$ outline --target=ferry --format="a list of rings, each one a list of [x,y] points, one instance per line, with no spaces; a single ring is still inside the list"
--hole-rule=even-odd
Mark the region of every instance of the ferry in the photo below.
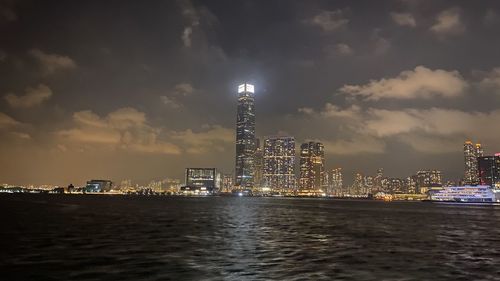
[[[429,192],[429,197],[431,202],[465,203],[482,204],[491,204],[500,203],[500,190],[487,185],[483,185],[471,186],[465,185],[467,186],[453,186],[445,187],[440,190],[433,190]]]

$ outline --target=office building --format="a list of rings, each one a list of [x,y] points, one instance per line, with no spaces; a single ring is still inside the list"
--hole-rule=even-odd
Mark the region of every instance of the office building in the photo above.
[[[270,137],[265,139],[263,149],[263,157],[264,161],[263,170],[263,174],[264,184],[266,188],[270,188],[274,193],[285,194],[291,194],[296,191],[295,178],[295,141],[293,137],[284,136],[286,137]]]
[[[224,193],[231,193],[233,189],[233,180],[234,178],[232,174],[227,174],[223,175],[223,178],[221,191]]]
[[[417,192],[422,194],[426,193],[430,190],[434,189],[438,189],[442,187],[442,174],[440,170],[422,170],[417,172],[416,178],[416,182]]]
[[[245,83],[238,86],[238,102],[237,109],[236,132],[236,152],[235,175],[235,186],[242,189],[248,188],[252,188],[254,184],[254,157],[256,145],[255,144],[255,119],[254,96],[254,86],[250,84]]]
[[[262,185],[263,177],[263,152],[262,148],[260,144],[260,140],[257,138],[255,142],[254,164],[254,186],[259,189]]]
[[[475,185],[479,184],[478,162],[477,161],[478,157],[483,157],[483,151],[482,147],[479,143],[474,145],[471,141],[466,141],[464,144],[464,161],[465,165],[464,178],[464,184],[469,185]]]
[[[325,186],[325,164],[324,145],[318,142],[308,142],[302,144],[300,148],[300,161],[299,184],[299,194],[304,195],[321,195],[326,193]]]
[[[342,196],[344,195],[343,184],[343,179],[342,168],[335,168],[328,173],[328,187],[327,194],[330,196]]]
[[[108,180],[94,180],[96,179],[88,181],[87,182],[85,188],[85,192],[91,192],[89,193],[100,192],[107,192],[111,191],[112,187],[112,181]]]
[[[479,185],[497,186],[500,182],[500,154],[495,154],[495,156],[483,156],[477,158],[478,164],[478,171]]]

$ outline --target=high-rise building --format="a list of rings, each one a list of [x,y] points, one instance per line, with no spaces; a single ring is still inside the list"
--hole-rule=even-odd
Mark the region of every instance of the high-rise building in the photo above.
[[[255,144],[255,119],[254,96],[254,85],[245,83],[238,86],[238,101],[237,110],[236,133],[236,152],[235,175],[235,186],[242,188],[252,188],[254,184],[254,166]]]
[[[325,193],[324,187],[325,185],[325,164],[324,145],[318,142],[308,142],[302,144],[300,148],[300,162],[299,185],[299,193],[303,195],[320,195]]]
[[[364,186],[362,192],[364,194],[374,194],[374,177],[372,176],[365,176],[364,179]]]
[[[486,156],[478,157],[478,162],[479,184],[484,185],[494,186],[500,184],[500,154],[495,154],[495,156]]]
[[[260,140],[257,138],[255,142],[254,164],[254,186],[258,188],[262,187],[263,175],[263,152],[262,148],[260,144]]]
[[[395,194],[399,194],[404,193],[404,180],[397,178],[389,178],[388,181],[388,189],[390,193]]]
[[[417,193],[419,193],[423,194],[432,189],[442,187],[442,174],[440,170],[422,170],[417,172],[416,179]]]
[[[328,189],[327,194],[331,196],[342,196],[344,195],[343,184],[343,178],[342,169],[340,168],[335,168],[328,173]]]
[[[295,192],[295,141],[293,137],[287,137],[270,137],[265,139],[263,149],[263,157],[264,161],[263,170],[264,187],[270,188],[274,193],[289,194]]]
[[[363,194],[364,184],[364,178],[363,174],[358,172],[354,176],[354,181],[350,191],[349,190],[349,195],[361,195]]]
[[[413,175],[406,178],[404,184],[404,192],[408,194],[415,194],[417,190],[417,176],[415,175]]]
[[[377,173],[375,177],[373,179],[373,189],[374,193],[381,191],[384,191],[382,187],[382,183],[384,178],[383,169],[384,168],[379,168],[378,170],[377,168]]]
[[[479,143],[474,145],[471,141],[466,141],[464,144],[464,159],[465,165],[464,180],[464,184],[469,185],[475,185],[479,184],[479,180],[478,165],[477,158],[483,156],[483,151],[482,147]]]

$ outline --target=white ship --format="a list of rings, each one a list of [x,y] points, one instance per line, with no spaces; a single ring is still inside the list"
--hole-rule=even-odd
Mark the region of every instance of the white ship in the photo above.
[[[500,190],[486,185],[478,185],[476,186],[454,186],[444,187],[443,189],[430,191],[429,194],[431,201],[451,202],[476,203],[491,203],[500,202]]]

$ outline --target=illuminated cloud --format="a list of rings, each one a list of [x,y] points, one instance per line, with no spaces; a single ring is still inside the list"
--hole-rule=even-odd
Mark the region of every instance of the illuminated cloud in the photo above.
[[[191,47],[192,42],[191,41],[191,36],[193,32],[193,28],[190,26],[186,27],[185,27],[182,33],[182,34],[181,38],[185,47]]]
[[[447,98],[454,97],[461,95],[464,90],[467,86],[467,83],[457,71],[448,71],[439,69],[432,70],[423,66],[418,66],[413,70],[402,71],[397,77],[377,80],[371,80],[368,84],[362,85],[346,85],[340,88],[340,92],[352,96],[359,96],[367,100],[394,99],[405,99],[443,97]]]
[[[195,89],[194,88],[191,84],[187,83],[181,83],[174,86],[174,94],[176,95],[187,96],[193,94]]]
[[[465,27],[461,21],[460,9],[456,8],[451,8],[444,11],[439,14],[436,19],[436,23],[429,29],[436,34],[443,36],[450,35],[457,35],[462,33],[465,31]]]
[[[106,117],[102,118],[96,114],[89,110],[77,112],[73,114],[74,128],[66,129],[57,131],[56,135],[59,139],[58,143],[66,147],[76,144],[103,145],[109,148],[116,149],[121,149],[138,152],[164,154],[180,154],[181,150],[178,146],[161,139],[161,130],[150,126],[147,122],[145,114],[133,108],[128,107],[126,108],[121,108],[108,114]]]
[[[391,12],[391,17],[395,23],[401,26],[416,27],[416,21],[412,14],[408,13],[399,13],[393,12],[392,14]]]
[[[178,109],[183,107],[183,104],[178,100],[186,96],[192,95],[195,91],[194,87],[191,84],[187,83],[181,83],[176,85],[175,85],[169,95],[164,95],[160,96],[160,99],[162,103],[173,109]]]
[[[181,104],[174,99],[167,96],[160,96],[160,99],[162,103],[173,109],[178,109],[182,107],[182,104]]]
[[[386,145],[384,141],[373,137],[359,135],[349,139],[343,139],[331,141],[329,140],[319,140],[325,145],[325,151],[328,151],[329,154],[340,155],[353,155],[371,153],[377,154],[384,153]]]
[[[335,45],[335,52],[340,55],[343,56],[345,56],[352,55],[354,52],[350,46],[344,43],[340,43],[340,44]]]
[[[21,123],[17,121],[11,117],[1,112],[0,113],[0,129],[6,129],[14,127],[21,124]]]
[[[480,81],[480,85],[489,89],[492,89],[497,92],[500,93],[500,67],[498,68],[494,68],[491,72],[487,73],[485,77]]]
[[[75,69],[77,65],[70,57],[54,54],[48,54],[38,49],[32,49],[29,53],[31,56],[38,60],[45,74],[52,74],[57,71],[64,70],[68,70]]]
[[[16,108],[28,108],[39,105],[50,98],[53,94],[51,89],[47,85],[41,84],[34,88],[28,87],[26,90],[24,95],[20,96],[10,93],[5,96],[4,97],[7,102],[11,107]]]
[[[234,130],[217,125],[212,126],[206,126],[206,130],[198,132],[188,129],[184,131],[176,132],[172,133],[172,139],[182,141],[186,146],[187,144],[186,152],[195,154],[204,153],[216,149],[220,151],[224,151],[226,146],[233,146],[235,139]]]
[[[322,11],[310,19],[305,20],[304,23],[311,25],[320,27],[323,31],[330,32],[336,30],[345,26],[350,22],[345,16],[345,10],[340,10],[328,11],[326,10]]]
[[[200,22],[200,18],[198,12],[190,1],[186,0],[184,1],[179,1],[182,11],[183,16],[185,17],[188,22],[187,26],[185,26],[182,32],[181,37],[184,47],[189,48],[192,46],[192,35],[195,27],[199,26]]]

